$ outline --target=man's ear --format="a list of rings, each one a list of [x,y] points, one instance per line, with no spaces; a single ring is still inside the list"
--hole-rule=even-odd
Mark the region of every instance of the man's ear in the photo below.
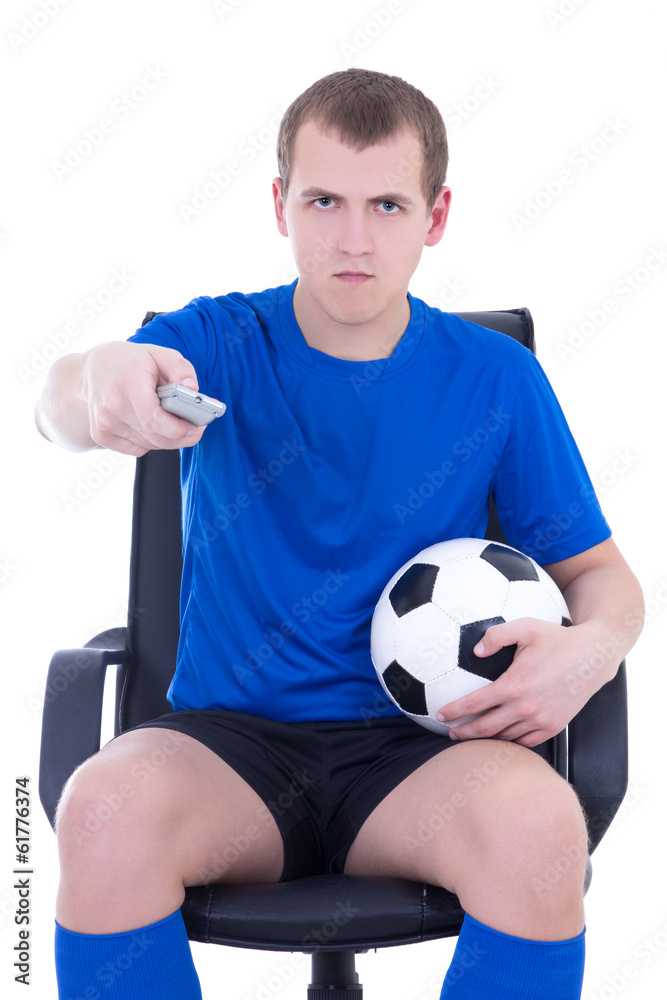
[[[444,185],[440,190],[431,213],[431,226],[427,234],[425,241],[425,246],[433,246],[440,242],[443,236],[448,216],[451,200],[451,189]]]
[[[284,236],[289,236],[285,212],[285,207],[282,194],[283,181],[281,177],[275,177],[272,183],[272,189],[276,218],[279,232]]]

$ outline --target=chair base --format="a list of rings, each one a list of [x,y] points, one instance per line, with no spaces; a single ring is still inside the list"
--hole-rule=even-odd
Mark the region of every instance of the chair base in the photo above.
[[[310,984],[307,989],[307,1000],[362,1000],[363,992],[363,988],[361,984],[351,985],[348,987],[334,987],[314,986]]]
[[[362,1000],[363,994],[363,987],[359,982],[355,967],[355,950],[342,950],[340,951],[317,951],[312,954],[312,982],[307,989],[307,1000]]]

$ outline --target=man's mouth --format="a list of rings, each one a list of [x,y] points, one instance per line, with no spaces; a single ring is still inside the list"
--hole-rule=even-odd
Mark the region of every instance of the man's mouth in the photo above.
[[[356,271],[343,271],[335,274],[334,276],[344,282],[354,284],[362,283],[372,278],[372,276],[364,272]]]

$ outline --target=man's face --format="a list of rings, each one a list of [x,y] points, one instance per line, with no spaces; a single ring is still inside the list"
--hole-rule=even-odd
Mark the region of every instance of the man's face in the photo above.
[[[405,308],[408,283],[418,264],[424,245],[434,245],[442,238],[450,200],[449,188],[442,188],[434,209],[429,213],[421,185],[423,157],[420,141],[409,129],[382,143],[357,152],[332,135],[323,133],[313,121],[300,127],[295,143],[292,172],[286,202],[282,198],[280,177],[274,181],[274,199],[279,231],[290,238],[299,277],[297,293],[310,318],[324,320],[322,313],[336,324],[355,325],[391,319]]]

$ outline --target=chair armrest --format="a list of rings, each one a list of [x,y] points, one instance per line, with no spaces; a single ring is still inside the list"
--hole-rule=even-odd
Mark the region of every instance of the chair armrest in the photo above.
[[[577,792],[588,820],[589,830],[589,852],[593,851],[608,828],[626,793],[628,782],[628,733],[626,668],[623,660],[614,678],[594,694],[570,723],[568,729],[568,779]]]
[[[76,768],[100,748],[102,706],[106,669],[107,665],[128,663],[129,655],[126,646],[126,628],[104,631],[92,639],[83,648],[58,650],[52,657],[49,668],[44,700],[40,757],[39,788],[40,799],[50,823],[54,827],[56,809],[65,783]]]

